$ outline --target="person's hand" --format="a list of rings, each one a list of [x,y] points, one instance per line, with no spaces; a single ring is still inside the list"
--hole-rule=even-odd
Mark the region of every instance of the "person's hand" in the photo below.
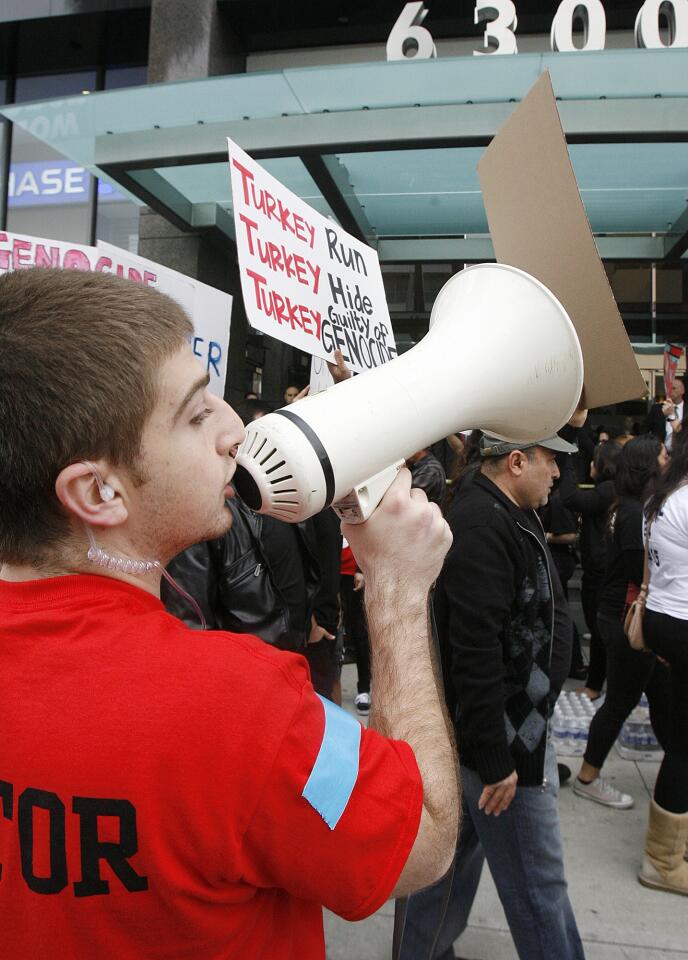
[[[576,410],[569,420],[567,424],[575,428],[582,428],[586,421],[588,414],[588,410],[585,408],[577,408]]]
[[[342,523],[342,532],[350,545],[366,581],[366,596],[370,598],[381,588],[394,591],[400,599],[417,602],[421,597],[424,603],[431,586],[440,572],[444,558],[452,542],[452,534],[437,505],[429,503],[424,492],[419,489],[411,489],[411,473],[403,467],[368,521],[360,524]]]
[[[510,806],[516,791],[518,775],[514,770],[507,778],[495,784],[485,785],[479,799],[478,807],[487,815],[493,815],[498,816]]]
[[[310,385],[306,385],[294,398],[294,402],[298,401],[306,397],[309,393]]]
[[[353,583],[353,589],[355,593],[363,589],[365,584],[365,578],[363,574],[359,570],[354,574]]]
[[[463,439],[460,434],[451,434],[445,438],[451,450],[456,454],[462,454],[465,448],[465,444]]]
[[[327,361],[327,365],[330,373],[335,383],[336,384],[352,377],[352,372],[347,366],[342,353],[341,349],[336,349],[334,352],[335,363]]]
[[[334,635],[330,633],[323,627],[318,624],[314,616],[311,616],[311,628],[309,633],[308,642],[309,645],[321,642],[324,638],[332,640],[335,639]]]
[[[676,413],[675,406],[673,402],[668,398],[662,405],[661,409],[664,416],[668,418],[671,417],[675,417]]]

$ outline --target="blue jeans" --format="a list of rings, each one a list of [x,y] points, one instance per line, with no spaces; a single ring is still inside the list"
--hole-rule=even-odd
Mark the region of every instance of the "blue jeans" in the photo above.
[[[450,891],[449,874],[437,884],[410,897],[399,960],[454,960],[453,943],[465,929],[478,885],[484,859],[488,862],[519,957],[525,960],[583,960],[584,952],[567,892],[558,817],[558,772],[553,747],[548,744],[545,769],[546,786],[518,788],[509,809],[498,817],[486,815],[477,808],[483,786],[476,772],[461,766],[463,794],[463,817]]]

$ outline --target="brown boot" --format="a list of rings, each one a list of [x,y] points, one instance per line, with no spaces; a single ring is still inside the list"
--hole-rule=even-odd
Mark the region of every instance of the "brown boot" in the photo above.
[[[640,883],[651,888],[688,895],[688,863],[683,859],[688,839],[688,813],[676,814],[665,810],[651,800],[645,854],[641,870],[638,877]]]

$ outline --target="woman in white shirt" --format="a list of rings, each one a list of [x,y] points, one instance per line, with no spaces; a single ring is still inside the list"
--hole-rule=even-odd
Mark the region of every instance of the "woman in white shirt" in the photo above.
[[[672,719],[665,756],[659,771],[651,804],[645,855],[639,879],[642,884],[659,889],[688,895],[688,863],[684,859],[688,843],[688,427],[675,433],[668,470],[659,479],[645,510],[647,523],[651,523],[649,554],[650,580],[643,626],[646,646],[670,665],[672,693],[671,703]]]

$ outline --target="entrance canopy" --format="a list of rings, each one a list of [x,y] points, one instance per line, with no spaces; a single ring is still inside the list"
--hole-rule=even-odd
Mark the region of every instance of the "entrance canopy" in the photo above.
[[[232,204],[225,137],[231,137],[296,194],[377,248],[381,261],[490,260],[493,255],[476,169],[482,151],[513,108],[545,69],[549,70],[582,197],[602,258],[677,262],[688,256],[688,49],[663,49],[441,58],[421,61],[366,63],[232,75],[174,84],[161,84],[0,108],[2,114],[97,176],[111,180],[183,228],[208,229],[233,237]]]

